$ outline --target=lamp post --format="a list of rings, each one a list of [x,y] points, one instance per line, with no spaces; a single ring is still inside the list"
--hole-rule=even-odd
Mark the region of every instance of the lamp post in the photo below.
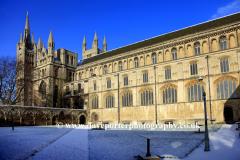
[[[203,94],[204,106],[205,120],[205,147],[204,151],[210,151],[209,140],[208,130],[207,121],[207,117],[206,102],[206,94],[204,90],[203,89]],[[203,80],[201,76],[200,76],[198,80],[200,82]]]
[[[209,93],[210,107],[210,119],[212,125],[213,123],[212,122],[215,120],[212,120],[212,116],[211,103],[211,98],[210,85],[209,72],[209,66],[208,59],[209,61],[209,56],[206,56],[207,62],[208,76],[209,89]]]

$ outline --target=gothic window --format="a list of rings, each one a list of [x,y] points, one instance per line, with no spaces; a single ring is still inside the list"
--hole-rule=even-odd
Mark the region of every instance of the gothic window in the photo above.
[[[42,100],[45,100],[46,98],[46,83],[42,83],[41,88],[42,96]]]
[[[97,88],[96,83],[95,81],[94,83],[94,90],[95,92]]]
[[[177,50],[178,49],[174,48],[172,50],[172,58],[173,60],[177,59]]]
[[[171,79],[171,69],[172,68],[169,67],[165,68],[165,79]]]
[[[122,62],[120,60],[119,65],[119,71],[122,71],[123,69]]]
[[[190,65],[191,76],[192,75],[197,75],[198,74],[197,63],[198,62],[192,62]]]
[[[137,56],[135,59],[134,57],[135,64],[135,68],[139,67],[139,60]]]
[[[66,94],[69,94],[70,93],[69,86],[66,86]]]
[[[107,88],[111,88],[111,80],[107,80]]]
[[[94,96],[92,99],[92,109],[97,109],[98,107],[98,96]]]
[[[223,78],[217,82],[217,99],[222,99],[233,98],[237,98],[236,91],[236,83],[233,79],[229,78]]]
[[[98,120],[98,115],[94,115],[96,116],[94,118],[96,123]]]
[[[81,84],[78,84],[78,92],[81,93]]]
[[[199,101],[203,100],[203,95],[202,97],[204,89],[204,85],[202,83],[196,82],[194,82],[192,83],[188,86],[188,101]]]
[[[229,72],[229,67],[228,58],[224,58],[220,60],[220,62],[221,72]]]
[[[148,72],[144,72],[146,73],[143,73],[143,83],[149,82],[148,81]]]
[[[141,105],[152,105],[153,103],[153,94],[152,90],[148,89],[146,89],[142,91],[141,94]]]
[[[200,43],[198,42],[197,41],[194,45],[195,51],[195,55],[199,55],[200,53]]]
[[[90,77],[94,76],[93,75],[93,69],[91,69],[90,72]],[[105,74],[106,74],[106,73],[105,72]]]
[[[71,63],[73,66],[73,57],[71,57]]]
[[[82,75],[83,74],[79,73],[79,80],[82,79]]]
[[[163,90],[163,103],[176,103],[177,101],[177,87],[170,85],[168,86],[166,86]]]
[[[157,63],[157,58],[156,53],[153,53],[152,56],[152,62],[153,64]]]
[[[227,49],[226,36],[222,36],[220,39],[220,46],[221,50]]]
[[[110,95],[106,97],[106,108],[110,108],[114,107],[114,96],[112,95]]]
[[[133,97],[131,92],[129,91],[127,91],[123,93],[122,96],[122,105],[123,107],[132,106],[133,104]]]
[[[124,86],[127,86],[128,84],[128,77],[126,75],[124,78]]]
[[[106,64],[104,67],[104,73],[107,74],[108,72],[108,68]]]
[[[55,72],[55,77],[58,77],[58,69],[56,69]]]

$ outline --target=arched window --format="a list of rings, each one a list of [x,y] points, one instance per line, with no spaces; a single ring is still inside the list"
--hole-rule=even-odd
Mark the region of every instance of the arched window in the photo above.
[[[134,58],[135,64],[135,68],[139,67],[139,61],[138,57],[136,57]]]
[[[79,80],[83,79],[82,78],[82,74],[80,72],[79,74]]]
[[[94,115],[96,116],[93,118],[95,118],[95,122],[99,121],[98,120],[98,115]]]
[[[111,88],[111,80],[107,80],[107,88]]]
[[[152,56],[152,62],[153,64],[157,63],[157,58],[156,53],[153,53]]]
[[[81,84],[78,84],[78,93],[81,93]]]
[[[174,48],[172,50],[172,58],[173,60],[177,59],[177,50],[178,49]]]
[[[127,91],[123,93],[122,96],[122,105],[123,107],[132,106],[133,104],[133,97],[131,92],[129,91]]]
[[[222,36],[220,39],[220,46],[221,50],[227,49],[226,36]]]
[[[148,89],[146,89],[142,91],[141,94],[141,105],[152,105],[153,103],[153,94],[152,90]]]
[[[122,71],[123,69],[122,62],[120,60],[119,65],[119,71]]]
[[[143,83],[149,82],[148,81],[148,72],[144,72],[146,73],[143,73]]]
[[[90,77],[94,76],[93,75],[93,69],[90,69]]]
[[[194,82],[192,83],[188,86],[188,101],[199,101],[203,100],[203,95],[202,97],[204,89],[204,85],[202,83],[196,82]]]
[[[233,79],[229,78],[223,78],[217,82],[217,99],[222,99],[233,98],[237,98],[236,91],[236,83]]]
[[[46,83],[43,82],[41,85],[41,90],[42,96],[42,100],[45,100],[46,98]]]
[[[125,76],[124,79],[124,86],[127,86],[128,84],[128,76]]]
[[[165,67],[165,79],[171,79],[171,67],[167,67],[166,69]]]
[[[104,74],[107,74],[108,72],[108,68],[106,64],[104,67]]]
[[[198,73],[197,62],[192,62],[191,64],[190,62],[190,67],[191,75],[197,75]]]
[[[58,69],[59,68],[55,69],[55,77],[58,77]]]
[[[229,67],[228,58],[222,58],[220,61],[221,72],[229,72]]]
[[[106,108],[110,108],[114,107],[114,96],[112,95],[110,95],[106,97]]]
[[[200,43],[198,42],[197,41],[194,45],[195,51],[195,55],[199,55],[200,53]]]
[[[98,107],[98,96],[94,96],[92,99],[92,109],[97,109]]]
[[[172,85],[168,85],[170,86],[166,86],[163,90],[163,103],[176,103],[177,101],[177,87],[176,87]]]

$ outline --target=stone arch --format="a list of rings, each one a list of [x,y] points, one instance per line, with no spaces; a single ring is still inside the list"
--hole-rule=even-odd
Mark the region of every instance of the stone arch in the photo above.
[[[92,124],[97,124],[97,123],[99,119],[98,114],[94,112],[91,114],[91,120]]]
[[[211,51],[217,51],[218,49],[218,42],[216,38],[212,38],[211,41]]]
[[[233,48],[236,47],[236,40],[234,39],[236,39],[234,34],[230,34],[227,39],[229,40],[229,48]]]
[[[39,86],[39,92],[40,106],[46,107],[47,103],[46,105],[46,98],[47,100],[46,94],[47,96],[47,90],[46,92],[47,88],[46,83],[45,84],[44,80],[42,80]]]
[[[185,56],[184,50],[183,46],[180,46],[178,50],[179,56],[179,58],[184,58]]]
[[[216,107],[218,108],[217,113],[218,116],[217,119],[218,122],[223,122],[225,121],[224,116],[224,108],[227,107],[231,107],[231,108],[233,112],[233,121],[238,121],[238,104],[233,101],[229,100],[222,102]]]
[[[24,111],[22,115],[22,125],[35,125],[35,116],[32,110],[27,109],[27,110]]]
[[[193,45],[189,44],[187,46],[187,56],[189,57],[193,55],[192,46]]]
[[[85,115],[81,115],[80,117],[79,115],[79,124],[84,124],[85,125],[87,121],[86,120],[86,116]]]
[[[39,126],[40,125],[46,125],[46,119],[47,121],[46,116],[46,115],[42,110],[38,110],[38,113],[37,111],[35,118],[36,116],[36,120],[35,124]]]
[[[208,53],[208,45],[207,41],[203,41],[202,44],[202,53]]]

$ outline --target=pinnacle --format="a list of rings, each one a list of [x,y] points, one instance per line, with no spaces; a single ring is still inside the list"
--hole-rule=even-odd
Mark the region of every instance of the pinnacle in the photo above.
[[[104,34],[104,39],[103,44],[106,44],[106,39]]]
[[[97,39],[97,32],[95,30],[95,34],[94,39]]]
[[[84,34],[83,44],[86,44],[86,39]]]
[[[38,42],[38,46],[36,47],[41,48],[42,46],[42,44],[41,35]]]
[[[25,27],[26,30],[30,30],[29,23],[28,12],[27,10],[27,14]]]
[[[52,29],[51,29],[48,41],[48,43],[53,43],[54,42],[52,33]]]

